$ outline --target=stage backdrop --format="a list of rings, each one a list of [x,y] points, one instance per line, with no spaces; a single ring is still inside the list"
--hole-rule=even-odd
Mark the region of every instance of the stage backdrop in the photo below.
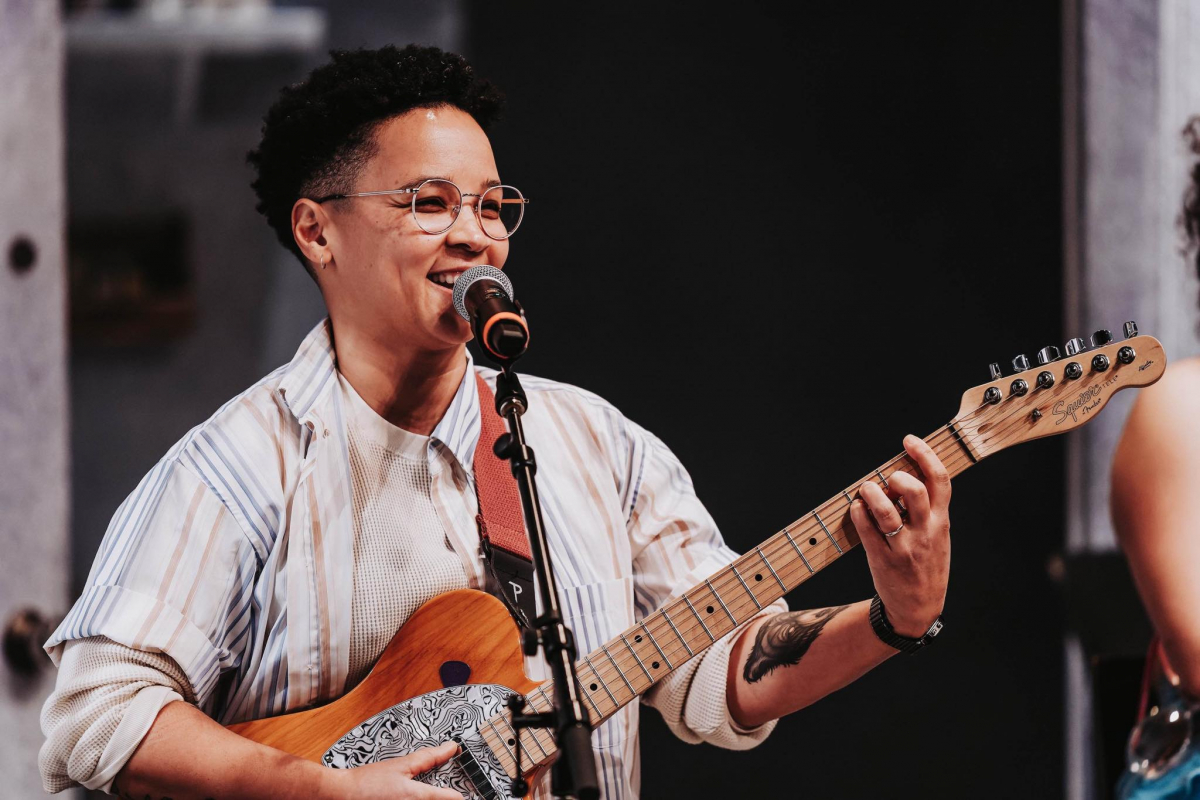
[[[482,4],[469,6],[469,51],[481,74],[494,78],[510,95],[507,118],[492,135],[502,176],[534,198],[507,267],[532,322],[533,344],[525,369],[595,390],[663,439],[681,458],[731,546],[749,548],[896,453],[906,432],[928,434],[953,416],[963,390],[988,379],[987,365],[1104,326],[1117,330],[1122,320],[1086,320],[1088,331],[1061,330],[1059,10],[1054,2],[1015,7],[943,5],[936,11],[780,13],[744,1],[708,11],[650,4]],[[1057,438],[1009,450],[965,473],[954,485],[952,570],[945,633],[926,653],[893,659],[860,682],[782,722],[768,742],[748,754],[695,749],[673,739],[654,711],[643,714],[644,797],[1053,797],[1062,795],[1062,676],[1060,599],[1045,566],[1063,542],[1063,447]],[[858,552],[788,596],[793,609],[869,598],[872,590],[865,560]]]

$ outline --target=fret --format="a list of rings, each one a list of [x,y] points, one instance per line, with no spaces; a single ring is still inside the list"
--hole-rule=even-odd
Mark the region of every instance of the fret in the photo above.
[[[783,533],[799,557],[807,568],[810,574],[816,573],[815,571],[807,559],[802,551],[791,536],[788,530],[784,529]]]
[[[514,763],[516,759],[514,751],[512,751],[506,741],[506,737],[497,729],[493,721],[489,719],[485,724],[491,727],[492,730],[499,740],[501,745]]]
[[[684,638],[680,633],[665,610],[662,612],[664,618],[687,652],[690,657],[694,656],[694,653]]]
[[[728,616],[735,627],[737,626],[738,621],[730,611],[709,579],[705,579],[705,583],[713,594],[719,604]]]
[[[735,564],[730,566],[735,576],[749,595],[754,603],[757,609],[761,610],[761,604],[757,599],[754,593],[742,577]]]
[[[853,505],[853,499],[848,493],[846,490],[843,490],[842,493],[846,498],[849,504]]]
[[[622,641],[633,656],[642,670],[646,675],[650,683],[652,684],[654,679],[638,654],[627,639],[623,632],[620,636]]]
[[[685,603],[692,612],[711,641],[715,641],[716,637],[714,637],[702,618],[696,610],[688,598],[685,593],[682,597]]]
[[[617,671],[623,681],[629,689],[632,694],[636,696],[637,692],[632,685],[615,659],[609,651],[606,645],[602,645],[601,649]]]
[[[544,700],[546,699],[544,694],[545,690],[544,686],[538,688],[537,693],[532,693],[525,696],[526,703],[531,710],[535,712],[542,711],[534,702],[533,699],[534,694],[542,694]],[[533,740],[544,757],[549,756],[548,752],[542,744],[538,735],[538,732],[543,729],[531,728],[529,730],[532,735]],[[511,729],[511,721],[506,718]]]
[[[655,638],[644,621],[641,626],[645,633],[663,660],[669,670],[673,671],[674,667],[662,648],[660,647]]]
[[[539,729],[529,729],[533,735],[533,740],[542,754],[543,760],[549,757],[550,753],[543,747],[537,734]]]
[[[974,454],[963,439],[954,423],[950,422],[948,427],[956,439],[973,463],[978,463],[978,460]]]
[[[619,708],[620,705],[603,679],[599,675],[598,671],[590,660],[590,657],[585,657],[584,661],[591,670],[596,680],[609,696],[615,708]]]
[[[522,740],[518,732],[512,727],[511,723],[507,717],[501,716],[499,718],[504,722],[507,729],[512,732],[515,741],[531,764],[537,763]]]
[[[604,715],[600,711],[591,694],[588,690],[582,688],[582,681],[581,683],[581,692],[591,705],[597,716],[597,720],[603,719]]]
[[[817,513],[814,510],[813,515],[821,527],[828,538],[833,543],[839,554],[844,553],[840,545]]]
[[[782,590],[786,593],[788,589],[766,557],[760,545],[760,547],[755,548],[764,564],[779,584]]]
[[[876,468],[875,474],[879,476],[880,480],[882,481],[883,487],[886,491],[889,487],[889,485],[886,478],[880,470]]]

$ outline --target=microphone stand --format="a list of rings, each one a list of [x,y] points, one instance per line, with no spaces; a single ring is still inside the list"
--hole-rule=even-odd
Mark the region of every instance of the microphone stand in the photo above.
[[[555,711],[538,714],[523,714],[524,698],[516,694],[509,699],[513,727],[519,737],[521,728],[545,727],[553,730],[559,756],[552,769],[552,792],[557,798],[575,797],[579,800],[597,800],[599,793],[594,754],[591,745],[591,727],[575,669],[576,654],[572,634],[563,622],[535,480],[536,464],[534,454],[525,441],[521,418],[528,408],[528,402],[510,360],[501,363],[502,369],[497,378],[495,397],[497,413],[507,420],[509,432],[495,442],[494,451],[498,457],[509,461],[519,488],[543,612],[534,622],[535,631],[523,631],[523,648],[527,655],[534,656],[540,643],[553,676]],[[517,777],[512,785],[515,796],[522,797],[530,790],[521,770],[521,748],[516,748]]]

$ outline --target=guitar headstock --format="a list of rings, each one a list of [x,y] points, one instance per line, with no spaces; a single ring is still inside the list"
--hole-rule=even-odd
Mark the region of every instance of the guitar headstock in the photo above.
[[[1127,387],[1143,387],[1157,382],[1166,368],[1166,357],[1161,343],[1151,336],[1137,335],[1136,323],[1125,323],[1126,338],[1116,341],[1104,330],[1092,335],[1090,346],[1081,339],[1071,339],[1062,356],[1057,347],[1047,347],[1038,353],[1038,366],[1030,368],[1025,355],[1014,359],[1014,374],[1002,377],[996,364],[992,365],[993,380],[966,391],[954,423],[963,439],[977,458],[982,458],[1019,443],[1066,432],[1082,426],[1102,411],[1114,394]]]

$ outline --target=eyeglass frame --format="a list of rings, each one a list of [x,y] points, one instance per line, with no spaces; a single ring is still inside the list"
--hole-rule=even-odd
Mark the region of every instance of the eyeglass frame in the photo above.
[[[439,235],[449,230],[457,222],[463,205],[462,200],[468,197],[476,197],[481,199],[483,195],[495,189],[510,188],[520,195],[520,199],[501,200],[501,202],[521,202],[521,214],[514,228],[503,237],[497,237],[489,233],[480,216],[480,203],[474,204],[474,211],[482,231],[490,238],[496,241],[504,241],[514,234],[523,220],[524,208],[530,201],[517,187],[506,184],[499,184],[489,187],[482,193],[465,193],[455,182],[442,178],[429,178],[414,187],[343,194],[333,194],[312,200],[318,204],[332,200],[402,194],[411,194],[415,196],[426,184],[433,182],[447,183],[455,188],[460,196],[460,202],[456,209],[454,217],[448,226],[438,231],[428,231],[417,221],[418,228],[429,235]],[[416,220],[415,201],[409,205],[411,212]]]

